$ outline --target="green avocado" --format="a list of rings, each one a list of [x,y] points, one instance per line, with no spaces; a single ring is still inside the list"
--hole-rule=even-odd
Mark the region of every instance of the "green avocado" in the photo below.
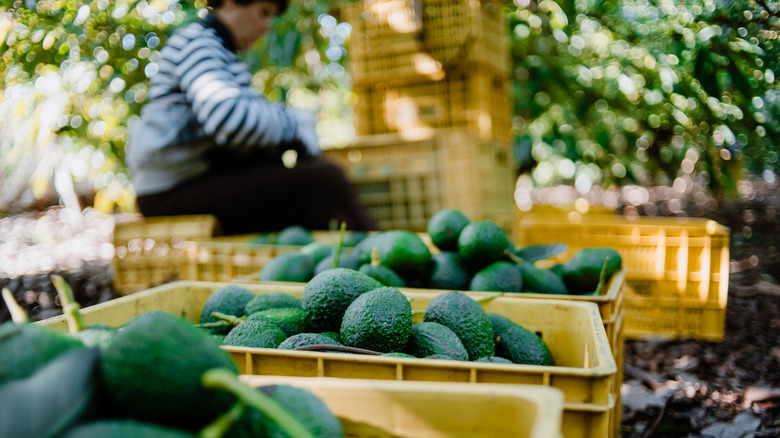
[[[495,356],[501,357],[517,364],[542,365],[555,365],[555,361],[548,347],[539,336],[507,318],[498,314],[487,313],[493,328],[493,338],[495,341]]]
[[[339,258],[338,267],[347,269],[358,270],[359,266],[359,259],[357,255],[352,254],[342,253]],[[328,269],[332,269],[335,256],[331,254],[320,261],[317,265],[314,271],[314,275],[317,275]]]
[[[313,258],[313,262],[315,267],[325,258],[333,253],[336,248],[335,244],[326,243],[318,242],[313,242],[307,245],[306,245],[300,249],[300,252],[306,254],[311,254]]]
[[[214,368],[223,368],[237,374],[236,366],[227,354],[218,346],[207,332],[184,320],[162,312],[148,312],[136,317],[122,328],[103,352],[101,365],[102,381],[106,396],[117,412],[139,421],[150,422],[191,431],[197,431],[231,408],[234,398],[230,395],[204,389],[201,383],[202,373]]]
[[[532,262],[524,262],[519,265],[519,269],[522,275],[523,288],[523,292],[530,292],[552,294],[569,294],[565,284],[561,278],[553,272],[549,270],[536,267]]]
[[[307,331],[306,313],[301,309],[291,308],[279,308],[275,309],[269,309],[254,313],[248,316],[246,322],[253,321],[266,321],[272,323],[284,332],[285,338],[297,334],[302,333]]]
[[[117,329],[116,328],[101,324],[96,324],[88,326],[72,335],[81,341],[85,346],[92,347],[98,347],[105,348],[111,341],[116,333]]]
[[[513,364],[513,362],[509,360],[503,358],[501,357],[491,356],[489,357],[483,357],[476,360],[473,362],[501,363],[504,364]]]
[[[412,328],[412,311],[410,303],[402,293],[395,288],[389,287],[381,287],[362,294],[351,303],[345,312],[342,320],[340,332],[342,343],[348,346],[372,350],[385,353],[402,350],[406,345]]]
[[[271,292],[256,296],[247,303],[245,307],[245,314],[248,315],[261,311],[276,308],[302,308],[300,299],[284,292]]]
[[[389,353],[384,353],[380,356],[392,357],[409,358],[417,358],[414,356],[406,353],[400,352],[391,352]]]
[[[83,346],[81,341],[70,336],[38,325],[25,323],[19,324],[9,321],[0,325],[0,374],[0,384],[13,380],[27,377],[63,353]]]
[[[608,258],[605,280],[608,280],[622,265],[622,259],[619,253],[615,250],[611,248],[585,248],[576,253],[564,263],[562,271],[562,278],[571,294],[583,294],[593,292],[597,289],[603,267]]]
[[[228,346],[233,346],[259,348],[277,348],[286,338],[285,333],[272,322],[254,319],[243,322],[232,328],[223,341],[223,345]],[[258,313],[251,315],[254,316],[258,315]]]
[[[505,257],[505,251],[509,246],[509,240],[504,230],[495,223],[485,219],[484,221],[472,222],[465,226],[461,232],[458,239],[458,253],[462,257],[466,264],[476,269],[480,269]]]
[[[286,245],[303,246],[312,243],[314,239],[310,231],[301,226],[294,225],[287,227],[280,231],[275,243],[278,245]]]
[[[212,316],[213,311],[238,317],[243,317],[246,305],[256,296],[246,288],[238,285],[228,285],[215,290],[208,298],[205,303],[199,321],[202,324],[216,322],[221,320]],[[230,329],[229,325],[226,327],[217,327],[205,328],[210,332],[216,334],[226,334]]]
[[[406,347],[405,352],[415,357],[425,357],[433,355],[446,355],[456,360],[466,361],[469,359],[468,354],[462,342],[455,333],[444,325],[434,322],[422,322],[413,325]]]
[[[69,430],[62,438],[169,438],[196,438],[196,435],[179,430],[167,428],[159,425],[141,422],[133,420],[102,420],[94,422],[82,424]]]
[[[380,264],[392,270],[404,279],[415,278],[424,273],[432,256],[429,249],[417,234],[404,230],[391,230],[377,234],[366,239],[369,243],[357,254],[361,264],[369,263],[371,259],[371,254],[374,248],[377,250]]]
[[[501,261],[497,261],[477,272],[471,280],[469,286],[469,290],[476,291],[516,292],[521,292],[523,285],[522,273],[516,263]]]
[[[312,277],[314,270],[314,259],[312,254],[303,253],[298,251],[279,254],[272,258],[262,269],[259,276],[260,281],[304,282],[308,281]]]
[[[300,333],[284,340],[277,348],[288,350],[294,350],[303,346],[319,344],[342,346],[343,344],[337,341],[330,336],[318,333]]]
[[[428,287],[434,289],[457,290],[466,290],[473,275],[460,256],[457,252],[447,251],[443,251],[432,256],[427,282]]]
[[[458,238],[463,228],[470,223],[468,217],[459,210],[451,209],[445,209],[439,211],[431,217],[427,225],[427,232],[433,244],[442,251],[458,251]]]
[[[357,297],[366,292],[384,286],[380,283],[367,275],[354,270],[342,268],[337,268],[324,271],[316,276],[305,285],[302,295],[302,305],[313,331],[340,331],[342,317],[349,306]]]
[[[425,312],[424,322],[435,322],[446,326],[456,334],[463,344],[470,360],[486,356],[493,356],[495,352],[494,347],[492,327],[489,318],[480,304],[461,292],[451,291],[436,296],[429,304]]]

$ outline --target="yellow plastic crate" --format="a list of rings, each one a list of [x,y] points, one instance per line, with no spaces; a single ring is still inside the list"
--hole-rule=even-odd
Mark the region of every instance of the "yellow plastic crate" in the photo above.
[[[183,262],[183,248],[185,240],[211,237],[217,223],[213,215],[184,215],[146,218],[139,216],[126,221],[116,222],[113,233],[114,256],[110,264],[113,286],[116,291],[123,295],[177,279]]]
[[[529,385],[515,385],[415,382],[330,378],[306,378],[242,375],[241,380],[253,387],[277,384],[291,385],[308,390],[318,396],[340,420],[344,428],[345,436],[359,438],[409,437],[424,438],[457,437],[462,438],[560,438],[563,397],[561,392],[553,388]]]
[[[242,374],[308,377],[333,377],[413,381],[532,384],[559,388],[564,394],[563,433],[566,438],[607,437],[614,435],[613,420],[615,401],[612,388],[617,370],[597,306],[592,303],[500,297],[483,304],[484,310],[505,316],[540,335],[550,347],[558,366],[515,365],[371,356],[255,348],[223,347],[231,356]],[[155,288],[83,309],[83,318],[86,325],[99,323],[117,327],[146,311],[161,310],[195,321],[199,319],[204,303],[213,291],[230,283],[188,282],[180,281],[159,286]],[[256,294],[281,291],[300,297],[304,287],[294,283],[276,283],[272,285],[244,285]],[[411,307],[416,310],[425,309],[437,293],[404,291],[405,295],[412,298]],[[38,323],[62,330],[67,330],[67,321],[63,315]]]
[[[260,234],[250,234],[248,235],[224,236],[207,239],[186,241],[183,245],[185,261],[180,273],[180,280],[215,281],[230,281],[235,279],[248,277],[255,274],[259,278],[259,273],[268,261],[282,253],[300,250],[302,246],[266,244],[256,244],[252,243]],[[339,238],[339,231],[312,231],[315,242],[332,243],[337,243]],[[418,233],[419,237],[433,250],[433,245],[427,233]],[[344,248],[344,252],[349,252],[352,248]]]
[[[482,141],[473,133],[463,129],[438,129],[412,139],[397,135],[361,136],[353,145],[325,150],[325,156],[339,166],[356,186],[364,204],[383,229],[405,229],[425,232],[429,218],[444,208],[456,208],[473,220],[491,219],[510,232],[513,222],[514,203],[513,199],[515,167],[509,142],[499,141]]]
[[[569,245],[569,251],[559,257],[563,261],[581,248],[610,246],[618,251],[628,269],[627,278],[625,333],[628,338],[691,338],[720,342],[724,335],[729,273],[729,229],[711,220],[695,218],[640,217],[633,220],[623,216],[570,214],[566,215],[520,214],[515,227],[515,241],[520,246],[561,242]]]
[[[426,131],[432,129],[459,128],[472,132],[481,140],[497,139],[506,142],[510,140],[512,110],[508,76],[498,74],[486,69],[474,67],[452,70],[439,80],[422,79],[417,81],[390,80],[363,85],[354,85],[353,90],[357,98],[355,109],[356,133],[361,136],[397,133],[403,134]]]
[[[410,0],[368,0],[353,3],[343,8],[343,17],[352,27],[349,54],[352,80],[356,84],[364,84],[378,81],[414,77],[438,78],[452,68],[468,65],[480,65],[508,76],[511,69],[509,45],[509,30],[501,3],[497,1],[464,0],[427,0],[421,3]]]

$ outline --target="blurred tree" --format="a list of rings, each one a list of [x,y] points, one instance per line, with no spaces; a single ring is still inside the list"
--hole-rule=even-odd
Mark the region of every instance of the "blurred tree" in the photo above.
[[[544,1],[516,0],[508,8],[514,66],[514,88],[518,145],[532,145],[520,164],[533,166],[533,178],[538,186],[572,182],[582,193],[595,184],[625,184],[690,186],[696,181],[719,197],[736,191],[736,181],[748,173],[764,175],[770,182],[776,179],[780,138],[780,82],[775,79],[780,52],[778,2],[715,0],[622,0],[618,1],[576,0]],[[530,148],[519,146],[516,150],[523,152]]]
[[[777,79],[780,22],[778,1],[694,0],[516,0],[506,5],[512,43],[517,144],[514,150],[536,185],[573,184],[581,193],[597,185],[637,183],[642,185],[709,186],[718,195],[729,193],[745,173],[759,174],[772,181],[776,177],[780,139],[780,83]],[[155,72],[158,51],[173,28],[205,14],[205,0],[18,0],[0,5],[0,75],[4,84],[0,97],[0,213],[23,209],[36,199],[74,194],[95,194],[94,204],[103,210],[132,208],[133,198],[122,159],[128,128],[145,102],[149,76]],[[325,145],[343,143],[354,137],[348,49],[351,28],[339,18],[340,6],[353,0],[295,0],[270,34],[244,59],[256,72],[255,85],[271,99],[320,111],[319,134]]]

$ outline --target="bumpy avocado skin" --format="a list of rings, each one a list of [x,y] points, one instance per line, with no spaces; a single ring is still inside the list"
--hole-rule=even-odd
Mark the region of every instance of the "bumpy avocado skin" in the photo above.
[[[429,304],[425,312],[424,321],[429,322],[436,322],[447,327],[455,333],[464,345],[470,360],[474,360],[486,356],[493,356],[495,352],[492,328],[490,320],[482,307],[472,299],[463,293],[455,291],[450,291],[436,296]]]
[[[553,356],[547,345],[534,333],[505,317],[494,313],[489,313],[488,316],[491,322],[493,329],[493,336],[496,342],[495,352],[495,356],[501,357],[517,364],[542,365],[554,365],[555,363]]]
[[[313,278],[305,287],[302,294],[302,306],[308,318],[312,331],[318,332],[325,331],[340,331],[342,317],[349,306],[357,297],[366,292],[384,286],[380,283],[364,274],[354,270],[342,268],[336,268],[324,271]]]
[[[409,301],[397,289],[390,287],[382,287],[363,294],[353,301],[345,312],[340,329],[341,338],[344,345],[378,351],[384,353],[401,350],[406,346],[412,327],[412,310]]]

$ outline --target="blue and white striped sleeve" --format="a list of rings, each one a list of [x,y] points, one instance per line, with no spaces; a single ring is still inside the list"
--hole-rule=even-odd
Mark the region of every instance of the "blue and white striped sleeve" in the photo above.
[[[231,53],[225,50],[219,41],[204,32],[185,43],[172,60],[176,66],[174,71],[179,80],[179,86],[191,104],[193,111],[205,134],[213,138],[217,145],[240,149],[246,149],[255,147],[270,148],[292,141],[296,133],[296,124],[285,106],[271,103],[237,80],[238,69],[247,68],[237,62]]]

